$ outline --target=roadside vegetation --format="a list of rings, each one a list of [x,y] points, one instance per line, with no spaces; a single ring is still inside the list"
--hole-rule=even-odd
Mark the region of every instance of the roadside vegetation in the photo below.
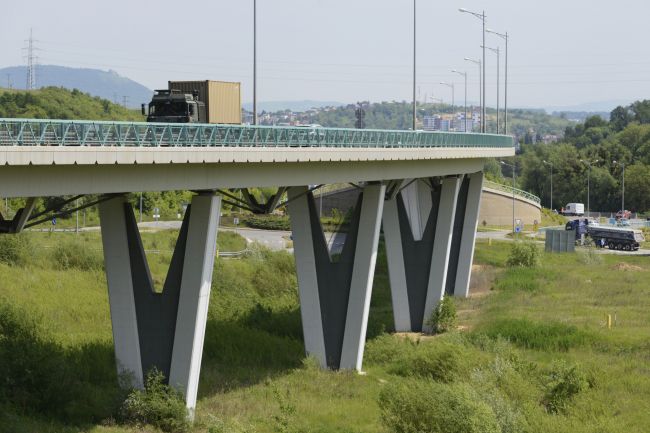
[[[132,433],[144,431],[237,432],[419,432],[643,433],[650,424],[650,382],[649,363],[650,297],[648,258],[605,255],[599,264],[585,264],[578,255],[550,255],[536,251],[534,260],[512,264],[513,243],[477,243],[474,296],[454,301],[455,315],[448,307],[439,311],[447,332],[431,336],[416,334],[392,335],[392,316],[385,255],[380,245],[364,364],[365,375],[320,370],[313,359],[305,358],[293,258],[289,253],[253,248],[245,258],[216,260],[195,424],[191,427],[182,422],[174,393],[164,387],[154,373],[149,379],[150,394],[120,390],[115,370],[110,321],[99,233],[26,233],[18,237],[0,235],[0,428],[0,432],[75,432]],[[142,234],[154,277],[161,288],[176,234],[171,231]],[[219,233],[219,241],[236,251],[245,241],[233,234]],[[612,328],[607,327],[607,314],[612,316]]]

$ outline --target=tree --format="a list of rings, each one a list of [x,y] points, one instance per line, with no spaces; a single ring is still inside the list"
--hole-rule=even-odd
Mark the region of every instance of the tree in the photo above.
[[[612,129],[616,132],[621,131],[626,128],[628,124],[632,121],[632,115],[628,107],[618,106],[610,114],[610,125]]]
[[[634,164],[626,168],[626,207],[633,211],[642,212],[650,210],[650,167],[643,164]]]
[[[631,110],[634,115],[634,120],[642,124],[650,123],[650,100],[645,100],[641,101],[637,101],[633,103],[630,107]]]

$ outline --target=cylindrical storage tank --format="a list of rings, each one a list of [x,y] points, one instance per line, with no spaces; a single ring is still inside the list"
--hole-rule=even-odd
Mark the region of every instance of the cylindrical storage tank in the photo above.
[[[204,80],[206,81],[169,81],[168,86],[169,90],[178,90],[184,93],[190,94],[197,90],[199,100],[205,103],[208,123],[237,124],[241,124],[241,84],[237,82],[229,82]]]

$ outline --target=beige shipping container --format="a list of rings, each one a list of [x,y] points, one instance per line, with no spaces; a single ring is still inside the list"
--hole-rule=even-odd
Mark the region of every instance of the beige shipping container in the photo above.
[[[230,82],[205,80],[206,81],[168,81],[168,90],[176,89],[184,93],[191,93],[198,90],[199,96],[199,100],[205,103],[208,123],[233,124],[241,124],[241,84],[238,82]]]

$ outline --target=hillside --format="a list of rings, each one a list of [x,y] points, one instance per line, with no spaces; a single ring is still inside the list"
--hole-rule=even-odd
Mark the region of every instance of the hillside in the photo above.
[[[509,111],[509,132],[522,138],[531,131],[540,136],[548,134],[562,136],[565,129],[575,123],[563,118],[551,116],[542,110],[522,109],[514,109]],[[410,102],[394,102],[368,103],[366,110],[365,122],[368,129],[412,129],[412,106]],[[297,116],[302,123],[316,123],[324,126],[353,128],[356,120],[355,115],[356,105],[346,105],[338,107],[331,107],[325,110],[319,110],[315,113],[303,113]],[[450,114],[454,112],[462,112],[464,107],[456,106],[452,109],[451,105],[441,104],[423,104],[418,106],[418,123],[424,116],[439,114]],[[487,109],[489,132],[495,132],[496,118],[496,109]],[[505,115],[501,111],[501,116]]]
[[[71,90],[54,87],[48,87],[32,91],[11,90],[0,88],[0,117],[4,118],[67,119],[112,120],[124,120],[143,121],[140,111],[127,109],[108,100],[95,97],[75,89]]]
[[[650,266],[644,257],[584,254],[542,255],[539,268],[508,267],[506,263],[512,247],[505,243],[479,241],[476,251],[477,269],[472,288],[476,296],[458,302],[459,330],[433,337],[420,335],[391,335],[392,317],[385,251],[380,244],[369,319],[368,341],[364,358],[364,375],[319,370],[304,354],[294,261],[290,254],[257,248],[252,255],[238,259],[218,259],[215,264],[202,365],[196,423],[191,433],[353,432],[454,433],[645,433],[649,424],[650,375],[647,371],[650,295],[646,277]],[[0,431],[16,433],[132,433],[160,431],[152,427],[128,423],[119,407],[125,396],[117,387],[108,300],[99,233],[30,233],[0,237],[0,288]],[[161,284],[175,239],[174,232],[143,233],[144,248],[161,250],[149,258],[153,279]],[[232,233],[220,232],[218,240],[223,251],[239,250],[243,239]],[[616,313],[616,320],[608,330],[604,317]]]
[[[112,70],[107,71],[83,68],[74,68],[52,65],[38,65],[36,69],[36,83],[38,88],[53,86],[74,89],[121,104],[123,103],[123,97],[127,96],[127,106],[133,108],[151,100],[152,90],[128,78],[121,76]],[[8,79],[11,83],[11,87],[20,90],[26,90],[26,78],[27,72],[25,66],[14,66],[0,69],[1,82],[3,87],[9,87]]]

